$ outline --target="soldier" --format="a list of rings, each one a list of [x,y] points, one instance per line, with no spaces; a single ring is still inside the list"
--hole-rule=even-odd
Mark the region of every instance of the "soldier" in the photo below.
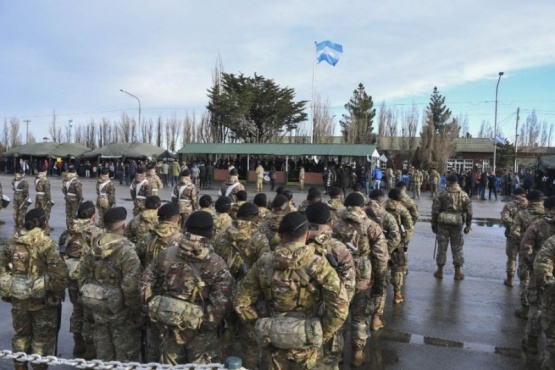
[[[81,259],[88,251],[93,241],[103,233],[101,229],[95,226],[95,220],[96,216],[94,203],[90,201],[85,201],[79,205],[77,218],[72,220],[67,230],[63,232],[59,239],[59,244],[67,266],[68,276],[68,291],[73,310],[70,319],[70,331],[73,335],[74,342],[73,355],[76,358],[85,358],[91,360],[96,357],[92,332],[94,328],[94,321],[92,317],[92,312],[85,312],[80,298],[78,281],[79,277]]]
[[[24,228],[25,216],[27,209],[29,205],[29,187],[27,182],[25,179],[25,172],[22,168],[16,172],[15,177],[12,181],[12,187],[14,191],[13,201],[14,215],[14,225],[16,232]]]
[[[511,287],[515,284],[513,280],[516,270],[517,262],[517,258],[519,254],[519,240],[512,237],[510,231],[514,218],[518,211],[526,209],[528,202],[525,195],[526,191],[522,188],[518,188],[513,191],[512,199],[509,203],[505,204],[501,213],[501,218],[505,227],[506,246],[507,264],[506,270],[507,278],[504,282],[504,285]]]
[[[350,305],[351,319],[351,339],[352,349],[351,366],[361,366],[369,359],[364,350],[368,336],[369,320],[374,311],[373,298],[382,296],[384,287],[387,287],[388,263],[389,257],[386,240],[379,225],[369,219],[363,210],[364,198],[361,194],[354,192],[347,196],[344,203],[346,210],[341,214],[341,218],[333,224],[334,235],[349,247],[357,267],[356,276],[356,286],[355,295]]]
[[[181,217],[183,225],[188,216],[193,212],[198,209],[198,191],[196,185],[191,181],[190,176],[190,172],[187,168],[181,172],[180,182],[174,187],[172,195],[172,201],[178,204],[180,209]]]
[[[130,186],[130,193],[134,203],[133,216],[136,216],[142,212],[145,208],[145,202],[147,197],[151,195],[155,195],[149,182],[145,175],[145,171],[142,167],[137,169],[136,173],[136,177]]]
[[[453,174],[447,177],[447,186],[445,191],[441,192],[433,199],[432,210],[432,232],[436,234],[437,252],[436,262],[438,267],[434,274],[436,278],[443,279],[443,270],[446,260],[446,251],[450,242],[455,270],[454,280],[460,280],[464,279],[464,275],[462,271],[462,267],[464,263],[464,256],[463,251],[464,239],[462,233],[467,234],[471,231],[472,211],[472,203],[469,197],[459,186],[457,176]]]
[[[310,204],[316,203],[318,202],[322,202],[322,196],[320,192],[316,189],[315,189],[308,192],[306,200],[302,202],[298,210],[301,212],[304,212]]]
[[[127,212],[124,207],[115,207],[108,210],[104,216],[105,233],[95,240],[82,260],[79,279],[83,306],[93,312],[94,322],[94,341],[98,359],[106,361],[138,362],[140,355],[140,329],[144,320],[141,310],[141,305],[138,282],[141,274],[141,265],[133,244],[122,235],[125,229]],[[99,297],[110,297],[99,299]]]
[[[116,190],[114,185],[111,181],[109,175],[109,170],[105,168],[102,172],[98,180],[96,185],[97,199],[96,206],[98,210],[98,221],[99,227],[103,228],[103,218],[106,211],[116,205],[116,200],[115,196]]]
[[[391,270],[392,280],[392,284],[394,288],[394,294],[393,303],[398,304],[404,302],[404,298],[402,295],[401,290],[404,284],[404,270],[407,264],[406,257],[409,243],[414,231],[412,219],[409,212],[400,200],[400,193],[398,189],[391,189],[388,194],[388,199],[385,204],[385,210],[394,217],[400,231],[401,239],[397,249],[392,253],[391,258],[392,265]]]
[[[342,191],[337,187],[332,187],[329,191],[330,200],[326,201],[332,212],[332,220],[335,221],[340,218],[341,212],[345,209],[344,205],[344,201]]]
[[[434,168],[431,168],[429,172],[429,179],[431,194],[432,199],[436,196],[437,188],[438,185],[440,180],[440,175],[438,171]]]
[[[35,180],[36,195],[35,202],[35,208],[40,208],[44,210],[46,217],[46,221],[49,221],[50,215],[50,211],[53,204],[51,196],[50,187],[50,183],[47,177],[47,171],[44,167],[41,171],[39,171]]]
[[[0,256],[0,291],[3,301],[12,303],[12,321],[15,333],[12,339],[12,348],[14,352],[35,353],[44,356],[54,356],[58,332],[58,309],[63,298],[66,285],[66,266],[60,255],[59,246],[47,235],[48,223],[45,211],[37,207],[29,211],[25,216],[24,229],[19,231],[7,242]],[[27,363],[15,360],[15,370],[27,370]],[[34,370],[44,370],[48,368],[48,364],[31,364]]]
[[[279,226],[280,242],[274,252],[264,254],[253,266],[244,279],[239,282],[233,300],[234,308],[242,321],[255,326],[255,332],[261,345],[265,346],[271,354],[268,358],[268,369],[314,369],[319,365],[322,354],[322,343],[327,343],[342,326],[348,314],[348,296],[339,276],[326,259],[315,253],[314,245],[305,246],[308,229],[308,220],[301,212],[292,212],[285,216]],[[263,297],[269,312],[269,317],[262,317],[263,313],[258,311],[257,302]],[[319,313],[318,307],[325,304],[325,310]],[[311,327],[315,331],[307,332],[306,327]],[[270,334],[275,332],[283,334],[276,336]]]
[[[392,168],[389,166],[388,166],[385,171],[384,176],[386,180],[386,190],[390,190],[392,187],[392,182],[394,178],[394,174]]]
[[[69,226],[70,221],[76,218],[79,205],[83,199],[82,188],[82,184],[79,180],[76,173],[75,167],[71,167],[65,175],[62,185],[62,191],[65,197],[66,225]]]
[[[421,189],[423,181],[423,176],[422,172],[418,169],[417,168],[414,170],[413,181],[414,184],[413,189],[413,198],[416,199],[420,199],[420,197]]]
[[[271,217],[271,212],[267,207],[267,197],[265,193],[260,193],[255,195],[253,199],[253,203],[258,206],[259,210],[259,222],[261,222]]]
[[[142,275],[140,285],[143,302],[148,303],[149,318],[162,326],[161,362],[173,365],[189,363],[205,363],[220,362],[222,358],[217,330],[230,308],[233,283],[233,279],[223,259],[214,252],[211,245],[211,239],[213,235],[213,218],[208,212],[196,211],[189,216],[185,224],[186,231],[181,241],[160,252]],[[174,314],[166,315],[168,307]],[[187,315],[182,315],[187,310]]]
[[[299,190],[304,190],[305,172],[305,170],[303,166],[301,165],[299,169]]]
[[[325,194],[328,194],[328,192],[330,188],[333,184],[333,175],[331,171],[326,167],[324,169],[323,177],[323,181],[325,189]]]
[[[150,186],[151,190],[151,195],[158,195],[159,189],[163,187],[163,184],[160,178],[157,174],[156,170],[156,166],[153,164],[147,165],[146,179],[148,182]]]
[[[245,190],[241,190],[236,193],[236,197],[237,201],[233,203],[229,214],[233,221],[237,219],[237,212],[240,207],[247,202],[247,200],[248,196],[246,191]]]
[[[260,163],[259,163],[255,171],[257,182],[257,192],[262,192],[263,188],[264,170],[264,169]]]
[[[369,218],[380,226],[387,242],[387,246],[390,257],[390,261],[399,258],[393,256],[403,252],[399,247],[401,240],[401,234],[396,219],[384,208],[386,200],[385,195],[382,190],[374,190],[369,193],[370,199],[370,204],[366,207],[365,212]],[[386,323],[382,320],[387,294],[387,285],[381,289],[381,295],[380,295],[373,286],[373,297],[374,311],[370,328],[373,331],[382,330]],[[380,292],[380,288],[376,289]],[[388,284],[386,279],[386,284]]]
[[[307,244],[314,247],[315,253],[327,259],[336,271],[342,283],[345,287],[349,302],[355,294],[356,276],[356,271],[354,261],[351,254],[346,246],[341,242],[333,237],[331,209],[324,203],[320,202],[309,204],[306,210],[306,216],[309,222],[309,231],[307,240]],[[324,344],[324,355],[321,367],[323,369],[338,369],[340,360],[342,359],[344,347],[344,340],[341,331],[337,331],[334,335],[332,340]]]
[[[520,245],[523,236],[527,229],[534,222],[541,219],[545,214],[543,202],[543,195],[540,191],[532,190],[526,196],[528,203],[526,209],[517,212],[511,226],[510,236]],[[529,304],[527,291],[530,277],[528,268],[522,258],[519,258],[518,272],[520,281],[520,292],[521,308],[515,310],[515,315],[522,319],[528,319]]]
[[[294,202],[293,195],[291,191],[289,190],[283,190],[282,195],[286,196],[288,200],[289,204],[289,210],[290,212],[294,212],[297,211],[296,206]]]
[[[214,218],[215,214],[215,213],[213,209],[212,210],[213,204],[212,196],[204,194],[206,195],[202,195],[199,199],[199,205],[200,209],[198,210],[204,211],[210,213]]]
[[[541,310],[543,291],[538,288],[536,279],[534,277],[533,264],[537,253],[545,241],[555,234],[555,195],[544,200],[544,204],[545,214],[543,218],[532,223],[527,229],[520,244],[519,257],[525,262],[521,265],[528,268],[530,276],[530,284],[527,292],[530,306],[536,306],[534,314],[529,316],[526,329],[527,338],[522,341],[523,349],[532,354],[537,354],[538,337],[541,335]]]
[[[225,196],[220,196],[215,204],[216,214],[213,218],[214,222],[214,235],[216,238],[219,234],[230,226],[231,226],[233,220],[229,214],[232,206],[232,202],[230,198]]]
[[[395,185],[402,181],[402,171],[400,169],[396,169],[394,173],[394,183],[392,186],[393,189],[393,185]]]
[[[153,195],[146,198],[145,209],[139,214],[132,219],[126,227],[123,235],[134,244],[137,244],[142,238],[146,237],[151,230],[158,224],[158,210],[161,206],[161,199],[157,196]]]
[[[237,202],[236,193],[241,190],[245,190],[244,186],[239,182],[238,176],[238,172],[236,168],[232,168],[229,172],[229,176],[220,189],[218,194],[220,197],[223,196],[229,197],[233,203]]]
[[[270,249],[273,251],[280,241],[279,231],[279,226],[283,219],[286,214],[290,213],[290,205],[288,200],[286,196],[279,194],[274,199],[272,203],[272,216],[262,223],[259,228],[260,232],[264,235],[269,243]]]

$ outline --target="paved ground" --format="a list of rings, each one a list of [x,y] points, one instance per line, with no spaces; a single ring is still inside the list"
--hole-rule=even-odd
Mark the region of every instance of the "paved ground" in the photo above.
[[[500,201],[474,201],[474,213],[477,220],[472,231],[466,238],[466,249],[465,280],[456,282],[452,279],[453,273],[450,254],[444,280],[436,280],[432,274],[436,266],[432,258],[434,240],[429,221],[431,201],[427,192],[418,203],[423,219],[418,223],[409,251],[409,274],[406,280],[404,304],[393,306],[389,297],[385,312],[386,328],[383,332],[373,333],[367,348],[371,357],[370,363],[360,368],[369,369],[508,369],[538,369],[538,358],[526,358],[519,349],[525,324],[511,313],[518,304],[518,287],[508,288],[502,284],[505,273],[505,259],[503,230],[499,225],[499,215],[504,203]],[[56,240],[66,226],[60,178],[52,178],[52,191],[56,204],[52,211],[51,225],[54,229],[53,236]],[[10,349],[13,330],[11,326],[10,305],[0,301],[0,349]],[[71,356],[72,340],[67,328],[71,306],[66,300],[63,309],[63,323],[60,335],[59,354],[65,357]],[[12,208],[0,211],[0,218],[6,222],[0,226],[0,237],[9,237],[13,230]],[[128,187],[117,185],[117,203],[131,211],[132,207]],[[93,180],[83,180],[86,199],[93,199],[94,184]],[[11,177],[0,176],[0,181],[6,194],[11,195]],[[307,194],[295,191],[295,200],[298,205]],[[170,189],[163,189],[160,197],[164,200],[170,200]],[[10,368],[10,362],[0,360],[0,368]],[[200,191],[215,197],[217,190]],[[347,359],[342,369],[350,369]],[[273,197],[273,193],[267,191],[269,198]],[[249,187],[248,191],[252,194],[254,189]],[[350,354],[347,347],[346,359]]]

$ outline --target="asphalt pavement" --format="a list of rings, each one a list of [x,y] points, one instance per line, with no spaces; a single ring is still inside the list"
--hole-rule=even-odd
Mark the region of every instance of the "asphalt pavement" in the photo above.
[[[370,361],[359,368],[372,370],[423,369],[462,369],[538,369],[541,355],[527,358],[520,348],[526,322],[515,317],[513,310],[519,306],[519,292],[518,281],[515,287],[510,288],[503,285],[506,263],[504,230],[500,225],[500,213],[504,203],[501,196],[498,201],[473,200],[474,216],[473,230],[465,238],[465,280],[453,281],[454,271],[450,251],[442,280],[434,279],[435,262],[433,258],[434,238],[429,221],[431,210],[430,192],[425,192],[417,202],[421,215],[409,248],[409,273],[406,278],[404,290],[405,302],[398,305],[392,305],[392,290],[390,286],[384,317],[386,324],[385,330],[371,333],[367,347]],[[53,198],[56,203],[52,210],[50,224],[53,229],[52,236],[56,241],[65,227],[65,210],[60,177],[50,178]],[[63,320],[59,338],[58,356],[70,358],[73,344],[69,328],[69,317],[71,313],[71,305],[67,299],[63,306]],[[9,304],[0,301],[0,349],[11,349],[11,338],[13,334]],[[128,208],[128,222],[132,215],[132,204],[128,186],[116,182],[117,204]],[[0,210],[0,219],[6,223],[0,226],[0,238],[9,238],[13,232],[13,220],[11,204],[8,209]],[[93,179],[82,179],[85,199],[94,201],[96,196]],[[11,197],[11,177],[1,175],[0,180],[5,194]],[[294,194],[294,200],[298,205],[306,196],[306,191],[300,192],[293,186],[287,186]],[[160,191],[162,201],[170,201],[171,190],[167,188]],[[343,369],[349,369],[350,347],[346,347]],[[217,188],[201,190],[200,194],[209,194],[216,200]],[[0,360],[0,369],[12,368],[9,361]],[[254,195],[255,187],[247,186],[250,200]],[[34,200],[33,177],[27,177],[32,189],[31,194]],[[265,190],[270,200],[274,195],[267,185]],[[539,346],[542,351],[546,342],[542,338]]]

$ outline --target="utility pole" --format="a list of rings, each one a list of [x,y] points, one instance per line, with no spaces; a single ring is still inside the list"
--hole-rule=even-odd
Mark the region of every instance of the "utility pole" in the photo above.
[[[514,169],[514,172],[516,175],[517,171],[517,157],[518,137],[518,133],[519,121],[520,117],[519,115],[520,109],[518,106],[517,111],[516,120],[515,139],[515,145],[514,143],[515,149]]]
[[[29,122],[31,122],[31,120],[23,120],[26,124],[26,144],[28,143],[29,137]]]

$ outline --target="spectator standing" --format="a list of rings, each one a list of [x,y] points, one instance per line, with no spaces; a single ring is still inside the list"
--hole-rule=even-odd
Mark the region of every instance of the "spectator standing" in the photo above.
[[[199,166],[199,179],[200,187],[201,189],[205,188],[206,178],[206,166],[202,162]]]
[[[374,170],[372,172],[373,185],[373,189],[380,189],[381,184],[381,180],[383,176],[382,172],[381,171],[378,166],[375,166]]]
[[[208,162],[206,166],[205,185],[207,188],[211,189],[212,187],[212,182],[214,170],[214,165],[213,167],[212,163]]]
[[[199,168],[198,168],[197,164],[194,164],[191,168],[191,177],[192,181],[195,186],[198,186],[198,180],[200,172]]]
[[[162,165],[162,169],[163,185],[164,188],[169,187],[169,166],[167,162],[165,160]]]
[[[172,189],[178,182],[179,184],[179,179],[181,168],[178,161],[177,160],[172,163],[171,168],[172,179],[171,184],[172,182]]]
[[[495,196],[495,200],[497,200],[497,179],[493,171],[492,171],[490,175],[489,174],[488,183],[489,195],[488,197],[490,201],[491,199],[492,192],[493,192]]]

